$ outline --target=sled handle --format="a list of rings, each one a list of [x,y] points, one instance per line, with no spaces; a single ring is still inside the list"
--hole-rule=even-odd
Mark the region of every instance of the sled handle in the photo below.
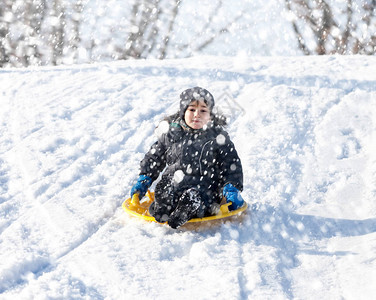
[[[229,212],[229,207],[232,203],[233,202],[229,202],[227,203],[226,203],[220,206],[220,214],[228,214]]]
[[[139,193],[135,193],[134,195],[133,193],[132,199],[130,204],[133,206],[138,206],[140,205],[139,200]]]
[[[136,206],[140,206],[140,204],[139,193],[134,193],[136,194],[133,194],[131,202],[131,205]],[[150,200],[152,200],[152,195],[149,189],[148,188],[147,195]]]
[[[152,196],[153,198],[153,196],[149,189],[148,188],[147,195],[150,200],[153,200]]]

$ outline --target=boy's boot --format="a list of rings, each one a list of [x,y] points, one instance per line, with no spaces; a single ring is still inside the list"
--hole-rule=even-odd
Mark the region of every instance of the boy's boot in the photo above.
[[[155,190],[155,201],[150,205],[149,210],[150,215],[154,217],[157,222],[163,223],[167,221],[171,213],[176,206],[177,205],[174,200],[174,195],[173,190],[171,184],[171,180],[168,178],[162,178],[157,184]]]
[[[168,225],[175,229],[181,226],[193,217],[199,212],[201,205],[201,197],[197,189],[192,188],[183,192],[183,193],[179,199],[176,209],[173,211],[168,220]]]

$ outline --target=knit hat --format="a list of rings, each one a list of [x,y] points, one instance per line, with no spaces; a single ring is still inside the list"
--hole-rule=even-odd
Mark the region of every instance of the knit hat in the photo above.
[[[194,87],[192,88],[187,89],[180,94],[180,110],[179,114],[182,119],[184,120],[184,116],[185,112],[189,105],[192,101],[203,101],[207,105],[211,112],[215,104],[213,95],[210,92],[203,88],[199,87]]]

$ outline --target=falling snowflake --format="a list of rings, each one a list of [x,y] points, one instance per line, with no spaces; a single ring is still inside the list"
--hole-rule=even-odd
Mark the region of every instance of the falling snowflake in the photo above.
[[[173,178],[176,183],[180,183],[184,178],[184,172],[182,170],[178,170],[174,173],[174,177]]]
[[[222,145],[226,144],[225,143],[226,138],[225,137],[223,134],[219,134],[216,138],[216,140],[217,144]]]
[[[163,136],[162,135],[167,133],[169,129],[169,123],[166,121],[162,121],[157,128],[156,127],[155,134],[159,137]]]

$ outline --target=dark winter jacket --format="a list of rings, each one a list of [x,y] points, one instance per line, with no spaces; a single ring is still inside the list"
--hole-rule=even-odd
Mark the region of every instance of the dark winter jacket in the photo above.
[[[236,150],[226,131],[221,126],[213,125],[210,121],[206,129],[194,130],[189,127],[179,117],[173,116],[166,120],[169,123],[167,132],[162,133],[141,162],[141,174],[151,177],[153,181],[157,179],[160,173],[164,170],[162,177],[165,180],[171,180],[174,192],[181,194],[185,190],[192,187],[196,187],[202,194],[204,200],[210,203],[220,203],[222,198],[222,190],[225,184],[231,183],[241,191],[243,188],[243,179],[242,166]]]

